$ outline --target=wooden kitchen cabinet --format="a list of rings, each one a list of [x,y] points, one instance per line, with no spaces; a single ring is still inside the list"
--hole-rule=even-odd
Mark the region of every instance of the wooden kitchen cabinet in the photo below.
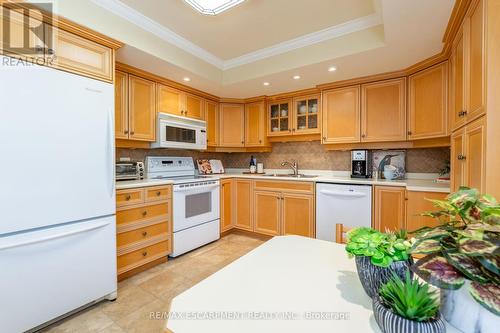
[[[485,177],[486,149],[486,121],[483,116],[463,128],[453,133],[451,141],[451,187],[452,191],[456,191],[461,186],[465,186],[478,189],[482,194],[486,190]]]
[[[433,138],[447,136],[448,100],[448,63],[444,62],[412,75],[409,78],[409,99],[408,122],[408,139],[412,140]]]
[[[291,108],[292,103],[291,100],[277,100],[269,103],[268,108],[268,136],[274,136],[291,135],[292,133],[292,107]]]
[[[283,193],[282,198],[282,234],[287,235],[298,235],[308,237],[315,237],[315,230],[314,225],[315,221],[314,216],[314,195],[301,194],[287,193]]]
[[[451,92],[450,125],[451,129],[454,130],[478,118],[486,112],[485,76],[485,43],[484,39],[485,19],[485,9],[484,0],[474,0],[469,8],[460,31],[458,33],[453,44],[450,58],[451,70]]]
[[[445,200],[447,193],[431,192],[407,191],[406,198],[406,228],[408,232],[414,231],[423,227],[433,227],[439,225],[439,220],[431,217],[420,215],[425,212],[439,210],[427,199],[434,200]]]
[[[219,120],[219,126],[220,130],[219,143],[220,147],[244,147],[245,143],[244,129],[245,127],[245,112],[244,105],[240,104],[234,104],[220,103]]]
[[[319,94],[315,94],[313,95],[297,97],[293,99],[293,106],[292,115],[293,113],[292,131],[293,135],[308,134],[313,134],[320,133],[320,101],[321,99]]]
[[[254,193],[255,232],[268,235],[275,236],[280,234],[281,212],[281,192],[273,191],[265,191],[255,190]]]
[[[49,43],[45,28],[46,25],[41,20],[31,16],[27,21],[21,11],[15,10],[9,10],[9,20],[10,36],[8,41],[3,31],[3,22],[7,20],[3,13],[7,13],[7,9],[4,10],[2,6],[0,9],[0,26],[0,53],[7,55],[15,55],[24,58],[44,57],[44,48],[48,46]],[[29,31],[27,44],[25,42],[25,31]],[[38,47],[38,54],[32,54],[34,49]]]
[[[133,75],[129,75],[128,86],[129,126],[129,139],[143,141],[155,141],[156,106],[156,86],[155,82]]]
[[[115,74],[115,139],[128,139],[129,129],[128,104],[128,74],[120,71],[116,71]]]
[[[391,231],[398,231],[406,228],[405,222],[406,218],[405,213],[405,194],[406,190],[404,187],[384,186],[374,186],[374,199],[373,212],[374,228],[382,232]]]
[[[361,142],[403,141],[406,140],[406,78],[395,79],[375,82],[361,85]]]
[[[266,121],[265,112],[265,101],[260,101],[256,102],[245,104],[245,143],[244,143],[246,147],[256,147],[263,146],[267,145]]]
[[[233,179],[221,179],[220,204],[220,231],[221,233],[231,229],[234,227],[233,206],[235,202],[233,198],[233,191],[234,193],[233,184]]]
[[[349,87],[329,90],[323,92],[322,99],[323,104],[322,111],[322,143],[326,144],[343,143],[360,142],[360,119],[361,115],[360,104],[360,86]]]
[[[204,108],[205,106],[204,99],[198,96],[164,85],[158,84],[158,112],[198,119],[204,119]]]
[[[219,103],[207,100],[205,102],[205,119],[207,126],[207,146],[216,147],[219,143]]]
[[[251,231],[254,229],[253,223],[252,204],[252,192],[253,188],[251,180],[235,179],[233,183],[235,193],[234,198],[234,218],[235,222],[234,224],[236,228]]]

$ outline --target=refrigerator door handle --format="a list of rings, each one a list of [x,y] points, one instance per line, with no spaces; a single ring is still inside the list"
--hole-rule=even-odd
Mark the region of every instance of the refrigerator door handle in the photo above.
[[[29,239],[25,239],[17,241],[15,240],[16,236],[12,236],[7,238],[11,242],[7,241],[3,245],[0,238],[0,251],[3,250],[15,248],[43,242],[49,241],[70,236],[77,234],[86,232],[102,228],[109,225],[109,221],[105,221],[97,224],[87,225],[84,227],[79,228],[68,231],[55,233],[50,235],[46,235],[38,237],[30,237]],[[21,236],[25,236],[23,233]],[[88,224],[87,222],[83,224]]]
[[[110,157],[110,162],[107,166],[107,172],[109,180],[109,187],[110,197],[113,197],[115,189],[114,164],[115,157],[115,153],[113,147],[114,135],[113,137],[114,131],[114,126],[113,111],[109,109],[107,120],[107,141],[105,146],[106,148],[106,156]]]

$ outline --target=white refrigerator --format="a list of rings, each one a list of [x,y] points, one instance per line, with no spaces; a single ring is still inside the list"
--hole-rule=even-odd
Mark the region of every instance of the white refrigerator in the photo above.
[[[114,85],[49,68],[12,62],[1,55],[0,72],[0,327],[2,332],[22,332],[45,324],[72,311],[100,300],[116,298],[116,241],[114,169]]]

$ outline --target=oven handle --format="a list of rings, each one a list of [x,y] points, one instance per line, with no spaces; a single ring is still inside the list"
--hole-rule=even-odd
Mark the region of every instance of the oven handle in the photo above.
[[[216,188],[220,186],[219,184],[212,184],[214,185],[209,185],[190,187],[186,187],[182,188],[175,186],[174,187],[173,191],[176,192],[186,192],[196,190],[204,190],[214,188]]]

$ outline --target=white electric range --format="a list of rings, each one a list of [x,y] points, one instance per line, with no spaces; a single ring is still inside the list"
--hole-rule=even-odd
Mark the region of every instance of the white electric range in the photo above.
[[[173,215],[173,252],[170,256],[175,257],[204,245],[220,238],[220,213],[219,202],[220,184],[218,179],[197,175],[192,157],[169,157],[147,156],[146,161],[147,179],[167,179],[173,181],[173,203],[172,207]]]

